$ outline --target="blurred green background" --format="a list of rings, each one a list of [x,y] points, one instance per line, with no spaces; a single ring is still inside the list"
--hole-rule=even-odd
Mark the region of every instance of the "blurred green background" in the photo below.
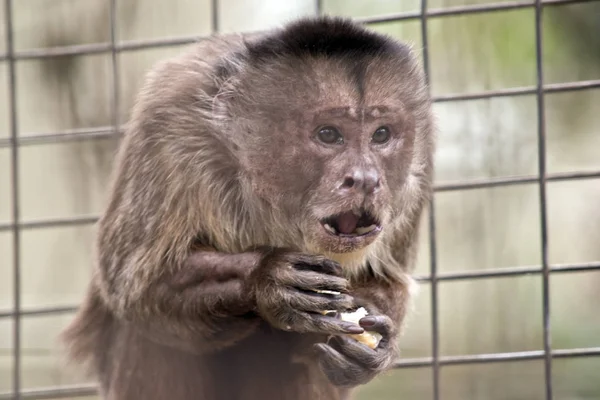
[[[439,272],[450,272],[541,265],[539,191],[535,183],[513,186],[437,193],[435,199]],[[534,10],[528,8],[489,13],[430,18],[428,28],[432,94],[436,96],[536,85]],[[535,95],[434,104],[440,127],[436,180],[438,184],[462,180],[537,174],[538,168],[537,135],[537,105]],[[539,275],[514,277],[442,282],[439,287],[440,355],[453,355],[542,350],[542,281]],[[24,137],[74,130],[110,132],[113,77],[110,52],[101,51],[41,59],[20,59],[16,64],[19,135]],[[92,139],[25,145],[20,150],[20,188],[22,220],[98,216],[107,197],[106,187],[117,140],[109,135],[99,135]],[[93,224],[83,223],[38,229],[25,229],[22,234],[22,306],[26,309],[77,305],[90,277]],[[110,43],[109,0],[20,0],[14,2],[15,51],[24,52],[51,47]],[[545,84],[600,79],[600,1],[543,8],[543,64]],[[600,170],[600,89],[546,94],[547,173]],[[547,183],[549,258],[551,264],[598,262],[600,253],[600,178]],[[441,399],[530,400],[544,398],[544,362],[538,360],[441,368]],[[600,346],[600,271],[554,274],[550,278],[552,345],[554,349]],[[211,33],[211,2],[207,0],[117,0],[117,41],[121,44]],[[73,317],[72,311],[54,315],[22,317],[23,389],[30,389],[87,382],[78,372],[65,368],[56,341],[57,334]],[[301,16],[316,14],[315,1],[223,0],[219,2],[219,31],[224,32],[261,30]],[[553,382],[556,400],[600,399],[600,357],[553,360]],[[180,46],[124,50],[117,55],[119,121],[124,124],[144,74],[154,62],[182,51]],[[395,370],[360,389],[357,399],[432,399],[432,370],[427,368]],[[431,295],[429,283],[423,283],[401,344],[404,358],[431,356]],[[324,13],[363,17],[420,10],[420,1],[322,0]],[[11,231],[0,229],[0,312],[11,310],[13,297]],[[0,393],[11,390],[13,337],[11,318],[0,318]],[[0,225],[11,223],[10,149],[0,146]],[[413,43],[416,52],[422,52],[421,28],[418,20],[372,24],[374,29]],[[0,61],[0,141],[9,137],[7,61]],[[417,276],[429,274],[429,235],[425,218]],[[479,0],[432,0],[428,7],[436,9],[487,2]],[[5,16],[0,8],[0,55],[5,51]]]

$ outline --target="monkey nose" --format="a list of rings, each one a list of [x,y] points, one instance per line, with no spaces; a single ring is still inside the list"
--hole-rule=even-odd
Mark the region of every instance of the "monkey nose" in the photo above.
[[[380,176],[378,172],[375,168],[358,168],[353,170],[345,176],[341,185],[340,184],[340,189],[346,189],[362,190],[366,194],[370,194],[376,191],[380,185]]]

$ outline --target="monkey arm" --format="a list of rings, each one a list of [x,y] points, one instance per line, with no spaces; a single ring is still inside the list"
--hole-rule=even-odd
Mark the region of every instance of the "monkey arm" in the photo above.
[[[205,249],[191,251],[182,267],[175,270],[166,272],[142,292],[139,297],[127,296],[121,293],[117,296],[130,301],[130,305],[116,305],[117,315],[126,320],[150,338],[160,343],[197,353],[219,350],[235,343],[252,333],[258,324],[258,318],[253,312],[254,303],[244,285],[247,277],[258,265],[260,258],[258,253],[227,254]],[[115,290],[116,286],[112,285],[108,288]],[[114,304],[114,299],[108,302]]]
[[[99,291],[106,306],[116,318],[139,330],[158,342],[196,352],[213,351],[232,344],[248,336],[260,322],[252,310],[254,305],[244,284],[247,277],[261,261],[260,252],[234,253],[231,249],[240,247],[235,240],[240,217],[241,190],[237,181],[238,165],[219,135],[212,135],[213,126],[205,120],[188,117],[199,114],[197,94],[207,85],[185,57],[165,63],[147,78],[137,102],[117,156],[109,202],[99,222],[96,246]],[[199,237],[209,237],[228,253],[195,247]],[[178,77],[166,85],[160,80],[175,73]],[[175,112],[171,106],[175,102],[178,106]]]
[[[146,137],[152,129],[133,125],[123,142],[110,201],[100,221],[96,246],[99,289],[105,304],[116,318],[127,323],[157,342],[195,352],[213,351],[232,344],[248,336],[260,322],[252,312],[252,303],[243,287],[246,276],[260,263],[260,253],[223,253],[195,246],[199,235],[210,235],[225,224],[223,218],[215,222],[214,217],[223,202],[207,189],[209,185],[201,179],[192,179],[202,175],[199,171],[188,168],[200,150],[184,153],[178,157],[170,157],[172,143],[154,138],[150,140]],[[209,162],[218,164],[219,160],[206,156],[205,169],[218,169]]]
[[[232,254],[223,253],[208,249],[202,249],[191,252],[183,266],[173,273],[167,274],[154,293],[159,298],[155,300],[161,314],[166,315],[169,320],[168,324],[180,325],[183,330],[179,337],[192,343],[195,350],[214,350],[231,345],[252,333],[260,321],[253,311],[255,302],[246,284],[249,275],[257,268],[261,257],[260,253],[251,252]],[[162,324],[153,324],[154,336],[161,336]]]

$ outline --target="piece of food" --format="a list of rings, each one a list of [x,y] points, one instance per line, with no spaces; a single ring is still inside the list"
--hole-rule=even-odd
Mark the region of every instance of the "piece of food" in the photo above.
[[[361,334],[351,335],[351,337],[373,349],[375,349],[379,343],[382,337],[378,332],[366,331]],[[358,325],[360,319],[368,315],[367,311],[363,306],[353,312],[347,313],[341,313],[341,319],[345,321],[356,323]]]
[[[316,289],[312,291],[322,294],[339,295],[342,293],[336,291],[326,290],[318,290]]]
[[[322,311],[322,315],[329,315],[331,314],[338,315],[342,320],[354,323],[358,325],[360,319],[368,315],[367,310],[363,307],[361,307],[352,312],[340,313],[339,314],[334,310],[326,310]],[[375,349],[379,343],[382,337],[378,332],[366,331],[361,334],[351,335],[349,336],[373,349]],[[321,294],[338,295],[342,294],[340,292],[328,290],[322,290],[314,289],[313,291]]]

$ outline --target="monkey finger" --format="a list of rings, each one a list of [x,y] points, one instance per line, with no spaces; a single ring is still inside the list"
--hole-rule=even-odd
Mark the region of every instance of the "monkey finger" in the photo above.
[[[341,265],[334,261],[326,258],[322,256],[317,256],[305,254],[301,254],[293,258],[293,264],[294,268],[301,270],[305,270],[317,272],[330,275],[339,276],[343,276],[343,271]]]
[[[348,293],[349,282],[344,278],[334,276],[330,276],[311,271],[285,271],[278,276],[280,283],[300,289],[305,290],[327,290],[342,293]]]
[[[364,369],[349,360],[341,353],[327,344],[321,343],[313,345],[319,357],[319,365],[321,369],[333,384],[340,387],[351,387],[366,383],[374,376]]]
[[[353,297],[345,294],[334,296],[299,290],[297,289],[291,289],[287,299],[287,301],[291,308],[302,311],[309,312],[319,313],[331,310],[332,311],[344,311],[350,309],[353,304]]]
[[[349,337],[343,335],[332,338],[330,345],[335,349],[357,363],[373,371],[380,371],[385,369],[389,365],[392,358],[389,352],[384,349],[379,348],[374,350],[363,344]]]
[[[301,319],[300,323],[303,327],[303,331],[307,332],[327,334],[361,334],[365,330],[358,325],[351,322],[343,321],[334,317],[324,315],[315,313],[299,313]]]
[[[393,322],[390,318],[384,315],[370,315],[360,319],[358,322],[365,330],[377,332],[379,333],[386,339],[390,337],[394,327]]]

